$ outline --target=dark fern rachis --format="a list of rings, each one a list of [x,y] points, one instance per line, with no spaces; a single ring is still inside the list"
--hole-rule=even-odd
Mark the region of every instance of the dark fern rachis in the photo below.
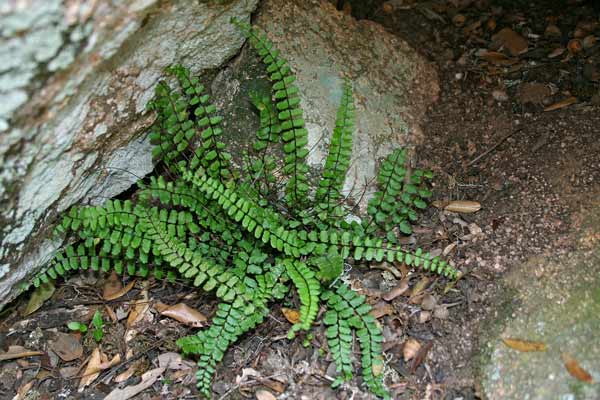
[[[232,343],[264,320],[269,311],[269,303],[285,297],[292,287],[296,289],[300,304],[300,320],[288,331],[290,340],[300,331],[310,331],[322,303],[328,308],[323,318],[329,348],[339,373],[334,386],[351,379],[353,374],[353,332],[358,340],[363,381],[371,392],[389,398],[383,382],[382,332],[364,297],[351,290],[341,279],[345,259],[352,258],[357,261],[397,261],[454,278],[458,273],[445,262],[422,251],[406,251],[397,246],[396,229],[409,235],[418,210],[426,207],[425,200],[431,196],[426,184],[432,174],[419,170],[407,171],[405,151],[394,150],[382,163],[378,177],[379,190],[370,201],[363,222],[347,222],[348,209],[344,205],[342,190],[350,160],[355,109],[350,84],[346,81],[321,179],[315,185],[308,180],[307,139],[298,87],[290,67],[266,36],[247,24],[234,20],[266,65],[273,89],[272,98],[253,95],[251,99],[260,117],[260,125],[245,168],[237,171],[222,140],[221,118],[205,93],[203,85],[182,66],[172,66],[166,71],[179,82],[176,89],[161,81],[149,108],[158,114],[150,136],[154,144],[153,156],[167,166],[170,178],[157,176],[142,184],[136,202],[112,200],[101,206],[72,207],[57,230],[77,235],[80,240],[58,252],[53,260],[33,281],[36,287],[71,270],[88,269],[138,275],[185,279],[206,291],[213,291],[220,301],[209,328],[177,341],[183,352],[198,359],[197,381],[200,392],[207,397],[211,397],[211,382],[216,366]],[[283,196],[285,211],[270,202],[281,176],[285,177]],[[284,160],[276,160],[266,149],[276,145],[282,146]]]

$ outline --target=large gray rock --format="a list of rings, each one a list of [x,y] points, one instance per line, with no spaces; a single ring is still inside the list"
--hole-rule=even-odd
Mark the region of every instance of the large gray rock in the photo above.
[[[509,289],[505,303],[510,305],[490,330],[490,339],[485,342],[481,368],[481,382],[485,396],[490,400],[544,400],[548,399],[567,400],[593,400],[600,399],[600,291],[600,207],[586,217],[586,224],[579,235],[577,250],[560,257],[536,257],[513,271],[507,279]],[[506,346],[500,338],[512,338],[543,342],[548,349],[544,352],[520,352]],[[590,374],[595,383],[586,383],[570,375],[564,364],[565,354],[574,359]]]
[[[342,12],[338,12],[330,2],[322,0],[269,0],[262,2],[255,23],[263,29],[282,52],[296,72],[302,93],[303,106],[309,134],[309,163],[321,164],[326,156],[326,145],[335,124],[336,111],[341,98],[344,76],[353,82],[357,119],[356,131],[354,135],[353,157],[345,189],[360,198],[367,182],[371,182],[376,173],[377,161],[400,145],[413,146],[424,138],[419,124],[427,108],[437,97],[439,90],[437,75],[433,67],[403,40],[389,33],[376,23],[365,20],[358,21]]]
[[[77,202],[100,202],[121,192],[153,169],[145,128],[152,122],[152,116],[143,112],[164,67],[176,62],[184,63],[195,72],[217,68],[238,52],[244,40],[230,21],[232,15],[247,21],[258,0],[201,1],[195,0],[144,0],[111,2],[78,0],[10,0],[0,2],[0,156],[0,307],[15,296],[11,288],[49,258],[57,244],[48,240],[48,232],[60,212]]]

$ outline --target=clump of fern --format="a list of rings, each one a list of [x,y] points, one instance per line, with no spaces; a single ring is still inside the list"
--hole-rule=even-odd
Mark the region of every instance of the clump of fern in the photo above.
[[[409,234],[418,210],[426,207],[426,199],[432,196],[425,184],[431,173],[418,170],[407,171],[405,151],[396,149],[382,162],[378,178],[379,189],[368,203],[368,214],[360,223],[349,219],[342,190],[351,155],[355,113],[350,82],[346,81],[322,175],[316,184],[309,181],[306,160],[308,142],[299,93],[291,68],[264,34],[247,24],[234,20],[266,65],[273,88],[272,97],[251,96],[261,120],[247,169],[237,171],[222,139],[221,117],[204,90],[204,86],[184,67],[177,65],[167,69],[167,73],[178,81],[177,88],[160,81],[154,100],[147,106],[158,115],[150,136],[154,144],[153,157],[168,168],[168,176],[155,176],[141,183],[137,202],[112,200],[101,206],[72,207],[57,230],[75,235],[81,240],[65,247],[33,281],[36,287],[71,270],[88,269],[147,277],[150,273],[159,278],[183,278],[206,291],[214,292],[220,301],[210,327],[177,341],[183,352],[198,358],[197,384],[200,391],[207,398],[211,396],[211,383],[216,366],[232,343],[261,322],[269,312],[269,303],[284,298],[294,287],[300,302],[300,320],[289,329],[290,340],[299,332],[312,330],[321,304],[328,308],[323,318],[329,349],[339,372],[334,387],[353,378],[353,337],[358,341],[363,380],[369,390],[381,397],[389,398],[383,382],[382,332],[365,298],[352,291],[342,280],[344,261],[349,258],[359,262],[399,262],[454,278],[458,272],[445,262],[420,250],[408,251],[396,246],[396,231]],[[283,194],[284,205],[273,205],[279,179],[275,176],[285,176]],[[272,146],[282,146],[284,160],[276,160],[267,150]]]

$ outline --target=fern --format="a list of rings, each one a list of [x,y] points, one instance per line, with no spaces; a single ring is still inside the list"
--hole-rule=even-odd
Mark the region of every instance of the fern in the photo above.
[[[149,136],[154,144],[153,157],[167,168],[167,174],[140,183],[135,202],[112,200],[100,206],[73,207],[63,218],[56,232],[74,237],[78,242],[64,247],[32,281],[35,287],[75,270],[85,269],[146,277],[151,274],[160,279],[183,279],[207,292],[213,292],[220,301],[210,327],[177,341],[183,352],[198,359],[197,383],[202,396],[211,397],[211,384],[216,367],[231,344],[262,321],[269,312],[269,303],[283,298],[295,288],[301,319],[289,329],[289,338],[310,330],[315,323],[321,305],[327,306],[323,321],[327,328],[328,345],[339,374],[333,385],[338,386],[353,377],[353,334],[358,340],[363,380],[368,389],[380,397],[389,398],[384,386],[381,330],[364,298],[340,282],[345,260],[352,258],[359,263],[389,261],[422,268],[454,279],[459,275],[448,263],[418,249],[411,251],[397,246],[396,229],[407,235],[430,194],[427,188],[428,172],[407,169],[405,151],[396,149],[382,162],[378,178],[379,190],[368,203],[368,214],[363,223],[346,222],[348,211],[344,206],[343,186],[350,162],[355,112],[350,81],[345,83],[322,175],[316,185],[308,181],[307,138],[298,89],[290,67],[263,33],[244,23],[233,21],[248,38],[266,65],[273,88],[272,97],[252,94],[251,99],[261,123],[253,146],[244,156],[245,168],[235,169],[222,138],[221,117],[204,92],[204,86],[183,66],[171,66],[166,72],[178,83],[174,87],[160,81],[149,107],[158,116]],[[280,170],[285,181],[282,194],[278,192]],[[285,156],[278,162],[274,152],[278,146]]]

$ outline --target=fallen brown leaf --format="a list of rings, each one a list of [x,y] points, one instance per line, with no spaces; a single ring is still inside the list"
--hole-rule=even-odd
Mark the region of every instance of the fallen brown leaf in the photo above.
[[[151,386],[161,377],[165,370],[165,368],[157,368],[152,370],[148,371],[142,375],[142,380],[139,384],[126,387],[122,389],[116,389],[110,392],[103,400],[125,400],[129,399],[134,396]]]
[[[547,58],[555,58],[563,54],[566,50],[566,49],[562,47],[558,47],[548,54]]]
[[[135,363],[133,363],[123,372],[116,376],[114,380],[116,383],[120,383],[126,381],[137,371],[138,365]]]
[[[116,354],[113,358],[109,360],[106,354],[102,353],[99,347],[96,347],[93,351],[91,356],[83,373],[79,386],[79,392],[83,391],[84,388],[92,383],[99,375],[102,370],[108,369],[120,363],[121,359],[120,354]]]
[[[79,386],[79,392],[83,391],[83,389],[94,381],[98,377],[101,370],[100,365],[102,362],[102,358],[100,350],[97,346],[93,351],[91,356],[83,373]]]
[[[281,311],[285,317],[290,323],[294,324],[298,323],[300,319],[300,315],[298,311],[297,310],[288,308],[282,307]]]
[[[433,345],[433,341],[429,341],[422,346],[420,348],[414,357],[411,364],[410,371],[413,374],[426,357]]]
[[[266,390],[262,389],[261,389],[256,392],[256,399],[259,400],[276,400],[276,397],[270,392]]]
[[[383,295],[382,298],[387,301],[390,301],[403,294],[409,289],[408,279],[404,278],[396,287],[393,288],[388,292]]]
[[[515,64],[519,61],[509,57],[502,53],[491,51],[486,51],[482,53],[479,56],[489,63],[494,65],[503,66],[507,66]]]
[[[513,349],[518,351],[525,352],[541,352],[546,351],[546,347],[545,343],[541,342],[532,341],[516,339],[508,338],[501,338],[504,344]]]
[[[42,283],[38,288],[36,288],[31,296],[27,305],[23,313],[24,316],[30,315],[41,307],[45,301],[51,297],[55,291],[55,285],[50,281],[46,283]]]
[[[107,300],[123,289],[121,280],[118,276],[114,269],[107,279],[104,285],[103,290],[103,300]]]
[[[584,369],[581,366],[577,360],[567,353],[562,353],[561,357],[564,363],[565,367],[569,373],[571,375],[575,378],[583,382],[590,383],[590,384],[594,383],[593,377]]]
[[[552,111],[563,108],[576,103],[577,102],[577,98],[573,96],[571,96],[551,105],[544,108],[544,111]]]
[[[83,347],[77,337],[71,334],[62,333],[58,333],[56,339],[48,343],[50,349],[52,349],[63,361],[68,362],[82,357],[83,353]]]
[[[176,370],[185,370],[190,369],[195,365],[191,362],[183,359],[181,354],[173,352],[166,352],[168,353],[163,353],[158,356],[159,367],[164,367],[165,369]]]
[[[127,321],[127,326],[131,327],[144,319],[149,309],[148,291],[145,288],[142,292],[142,299],[137,300],[133,303],[135,304],[133,308],[130,312]]]
[[[27,398],[30,391],[34,384],[36,380],[34,379],[19,387],[16,394],[12,399],[13,400],[23,400]]]
[[[115,292],[111,293],[107,295],[105,290],[104,296],[104,300],[110,301],[121,297],[128,293],[134,286],[136,282],[136,280],[132,280],[131,282],[126,285],[126,286]]]
[[[459,200],[451,201],[444,207],[444,210],[453,212],[464,213],[473,213],[479,211],[481,208],[481,204],[475,201]]]
[[[393,314],[394,312],[394,308],[391,304],[384,302],[379,302],[378,304],[374,306],[370,312],[371,315],[377,319],[378,319],[384,316]]]
[[[172,318],[189,326],[196,327],[201,327],[205,324],[207,320],[206,316],[197,310],[192,308],[188,306],[184,303],[177,303],[179,304],[172,305],[159,311],[161,315]]]
[[[414,286],[410,296],[409,302],[413,304],[414,304],[420,300],[420,296],[425,288],[426,288],[430,281],[430,280],[427,276],[423,276],[419,282]]]
[[[503,47],[507,49],[512,56],[517,56],[524,53],[528,51],[528,44],[527,40],[518,33],[507,27],[502,29],[497,33],[492,36],[492,41],[498,45]]]
[[[273,393],[269,392],[268,390],[261,389],[256,391],[256,400],[277,400],[277,397],[274,396]]]
[[[8,351],[0,354],[0,361],[2,361],[21,358],[41,355],[45,353],[38,351],[34,351],[28,350],[21,346],[12,345],[14,346],[9,346]]]
[[[410,338],[404,343],[403,350],[403,355],[404,361],[408,361],[415,357],[421,348],[421,344],[415,339],[414,338]]]

